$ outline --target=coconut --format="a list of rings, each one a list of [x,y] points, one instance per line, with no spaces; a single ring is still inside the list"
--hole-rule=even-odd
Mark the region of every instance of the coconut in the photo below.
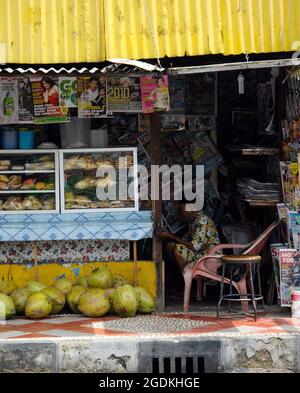
[[[83,277],[80,277],[76,280],[78,285],[85,287],[88,287],[87,278],[86,276],[81,276]]]
[[[128,285],[129,283],[127,279],[121,275],[119,274],[113,274],[113,287],[116,288],[117,288],[124,285]]]
[[[29,289],[31,293],[38,292],[48,287],[42,283],[41,282],[32,280],[27,283],[26,288],[28,288]]]
[[[69,280],[65,278],[60,278],[56,280],[55,280],[52,286],[55,288],[59,289],[62,293],[66,295],[71,289],[73,287],[73,283]]]
[[[14,303],[12,299],[7,295],[3,293],[0,293],[0,321],[12,317],[16,312]]]
[[[11,297],[14,303],[16,310],[17,313],[19,314],[23,314],[25,310],[25,305],[27,300],[29,296],[32,292],[27,288],[19,288],[21,289],[17,289],[11,293],[10,297]]]
[[[116,312],[119,316],[124,317],[131,317],[135,315],[137,311],[138,307],[138,302],[135,290],[132,286],[128,285],[124,285],[116,289],[116,290],[113,296],[113,305]]]
[[[109,288],[104,290],[104,296],[109,299],[110,304],[110,308],[109,313],[115,314],[115,312],[113,304],[113,296],[115,292],[116,289],[114,288]]]
[[[154,311],[155,309],[155,301],[152,295],[145,289],[141,287],[136,287],[135,290],[136,294],[139,304],[138,308],[138,312],[143,313],[150,313]]]
[[[46,317],[51,313],[52,309],[52,304],[51,300],[45,293],[41,292],[35,292],[30,295],[27,300],[25,307],[25,313],[26,317],[33,319],[38,319]]]
[[[104,296],[104,290],[97,288],[89,288],[80,296],[78,304],[78,309],[85,315],[89,317],[100,317],[108,313],[110,307],[110,303],[107,297]]]
[[[87,288],[81,285],[76,285],[72,287],[72,289],[68,292],[67,297],[67,302],[69,306],[74,313],[79,313],[78,306],[78,302],[80,297],[87,289]]]
[[[113,284],[113,276],[111,272],[108,268],[103,266],[95,269],[92,272],[87,278],[87,282],[89,287],[96,288],[104,289],[111,288]]]
[[[64,306],[66,301],[64,293],[62,293],[59,289],[52,287],[48,287],[50,288],[46,288],[41,291],[43,293],[49,297],[52,303],[52,307],[51,314],[54,315],[60,313]]]

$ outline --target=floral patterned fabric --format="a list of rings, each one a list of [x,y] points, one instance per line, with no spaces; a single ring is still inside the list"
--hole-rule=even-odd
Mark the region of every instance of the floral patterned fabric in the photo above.
[[[38,242],[38,262],[47,263],[66,263],[106,261],[124,261],[129,260],[130,256],[129,247],[129,241],[123,240],[78,240],[76,241],[48,241]],[[21,264],[34,263],[33,244],[32,242],[0,242],[0,263]]]
[[[180,254],[182,258],[189,262],[196,262],[201,256],[206,254],[211,248],[219,244],[220,244],[219,236],[215,226],[212,220],[201,211],[193,223],[189,225],[188,231],[184,238],[186,241],[190,241],[195,249],[195,252],[191,251],[185,246],[181,244],[175,244],[175,250]]]

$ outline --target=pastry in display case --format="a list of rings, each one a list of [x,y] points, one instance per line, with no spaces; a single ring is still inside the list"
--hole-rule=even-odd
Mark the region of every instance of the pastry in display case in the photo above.
[[[86,149],[82,150],[76,149],[60,150],[61,197],[62,203],[61,212],[103,211],[130,210],[134,211],[138,210],[138,205],[137,164],[137,148],[109,148],[105,149]]]
[[[59,213],[59,185],[58,150],[0,150],[0,214],[18,214],[22,213],[26,214],[47,212],[48,213]]]

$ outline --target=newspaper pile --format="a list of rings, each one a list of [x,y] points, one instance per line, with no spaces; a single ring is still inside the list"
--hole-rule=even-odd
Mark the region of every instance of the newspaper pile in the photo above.
[[[279,201],[280,197],[280,185],[277,183],[262,183],[250,178],[242,178],[237,181],[237,187],[238,191],[244,198],[254,200],[262,200],[275,201],[273,202]]]

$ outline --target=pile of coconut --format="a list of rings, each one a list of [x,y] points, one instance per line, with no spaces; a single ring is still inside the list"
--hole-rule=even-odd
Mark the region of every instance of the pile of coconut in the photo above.
[[[15,315],[24,315],[31,319],[39,319],[65,312],[81,313],[88,317],[101,317],[109,313],[118,315],[122,317],[132,317],[139,313],[152,313],[155,309],[155,301],[152,295],[148,291],[141,287],[132,287],[122,275],[114,274],[106,267],[99,267],[86,277],[78,277],[76,284],[65,278],[60,278],[54,281],[53,285],[50,288],[38,281],[29,281],[25,287],[16,289],[9,294],[0,293],[0,319],[7,319]]]

